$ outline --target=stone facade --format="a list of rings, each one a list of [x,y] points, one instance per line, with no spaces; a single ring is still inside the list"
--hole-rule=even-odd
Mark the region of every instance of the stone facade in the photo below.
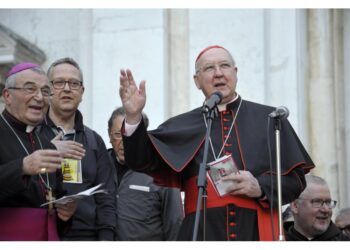
[[[9,28],[5,26],[0,23],[0,94],[4,88],[5,80],[5,75],[12,66],[17,63],[26,61],[42,64],[46,59],[45,53],[41,50],[35,45],[31,43],[24,38],[14,32]],[[0,98],[0,110],[4,109],[4,104],[2,96]]]
[[[219,44],[232,51],[238,66],[238,92],[246,99],[275,106],[285,105],[290,109],[290,121],[317,165],[315,173],[321,175],[329,182],[333,197],[338,200],[340,207],[350,206],[349,182],[350,178],[350,148],[348,144],[350,140],[350,109],[346,109],[350,101],[347,97],[350,93],[350,87],[344,83],[349,82],[350,10],[266,9],[92,9],[40,10],[0,9],[0,23],[45,52],[46,59],[42,57],[42,65],[47,68],[50,63],[60,57],[71,56],[81,63],[84,74],[85,91],[81,108],[86,124],[97,130],[101,134],[108,146],[107,121],[112,110],[121,104],[118,94],[119,68],[132,68],[137,82],[146,79],[147,103],[145,109],[150,118],[150,129],[154,128],[167,118],[201,105],[203,97],[196,88],[192,78],[194,71],[194,61],[197,55],[205,46]],[[13,62],[23,59],[13,49],[17,40],[0,30],[0,59],[1,71],[5,71],[3,51],[10,51],[8,58]],[[33,60],[38,56],[34,53]]]

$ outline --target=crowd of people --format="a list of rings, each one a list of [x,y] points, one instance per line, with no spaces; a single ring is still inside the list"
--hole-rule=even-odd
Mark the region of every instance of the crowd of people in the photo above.
[[[277,240],[279,225],[276,174],[270,159],[275,153],[274,146],[269,153],[268,143],[274,144],[274,133],[268,117],[275,108],[245,100],[236,90],[238,69],[232,54],[222,46],[214,45],[201,51],[195,61],[195,73],[193,77],[196,86],[203,94],[204,106],[171,118],[154,130],[147,131],[148,119],[143,110],[146,104],[146,81],[136,84],[131,70],[121,70],[119,92],[122,105],[114,110],[108,122],[108,132],[111,146],[108,150],[100,135],[83,123],[83,115],[79,110],[85,88],[82,70],[73,58],[61,58],[52,63],[46,73],[39,65],[32,63],[19,63],[8,72],[2,94],[5,101],[5,108],[0,117],[0,240],[118,241],[170,241],[174,240],[247,241],[268,241]],[[327,184],[324,179],[309,173],[315,165],[287,119],[280,119],[282,145],[281,152],[281,176],[282,204],[290,204],[288,210],[291,214],[283,229],[286,241],[350,240],[350,208],[341,209],[333,224],[331,219],[333,210],[337,204],[332,198]],[[222,175],[221,183],[225,183],[225,190],[218,191],[218,183],[208,175],[204,176],[204,185],[200,186],[199,174],[207,164],[221,170],[233,165],[236,171]],[[55,199],[83,191],[103,183],[104,191],[80,200],[71,200],[65,204],[53,203]],[[205,208],[201,207],[198,220],[197,201],[199,186],[205,190]],[[220,91],[220,103],[212,107],[208,104],[213,94]],[[211,129],[209,140],[205,140],[210,121]],[[199,233],[194,235],[195,224]],[[180,191],[185,194],[183,202]],[[203,166],[203,158],[208,158]]]

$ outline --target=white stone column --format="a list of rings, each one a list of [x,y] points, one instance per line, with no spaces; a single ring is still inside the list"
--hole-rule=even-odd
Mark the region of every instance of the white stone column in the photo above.
[[[92,70],[93,63],[92,52],[93,54],[92,36],[93,32],[92,21],[92,14],[93,10],[89,9],[85,9],[78,12],[79,16],[79,29],[78,27],[79,35],[79,64],[83,72],[84,78],[84,83],[85,89],[82,102],[79,107],[79,108],[82,113],[84,118],[84,122],[87,126],[92,127],[93,119],[93,84],[92,80],[93,68]]]
[[[188,10],[176,9],[165,10],[165,16],[166,22],[165,28],[167,32],[164,33],[167,35],[165,49],[167,50],[165,54],[167,67],[165,71],[166,91],[166,118],[188,111],[190,102],[189,98],[190,94],[189,88],[190,84],[188,81],[189,69],[189,39]]]
[[[335,81],[337,75],[334,68],[339,66],[335,56],[336,47],[340,45],[335,43],[333,36],[338,35],[334,30],[334,18],[333,11],[324,9],[320,10],[316,10],[312,9],[307,11],[308,39],[308,73],[307,77],[309,117],[309,139],[311,151],[311,156],[314,161],[316,167],[313,173],[322,177],[327,181],[330,187],[333,199],[339,200],[338,171],[339,166],[338,153],[339,149],[337,141],[337,120],[337,105],[338,93]]]
[[[346,145],[347,143],[345,139],[345,99],[347,99],[345,94],[344,73],[344,41],[343,37],[344,33],[343,30],[345,23],[343,21],[343,10],[332,10],[332,31],[331,33],[333,45],[334,83],[334,97],[335,115],[336,143],[335,145],[337,161],[337,169],[338,171],[336,183],[332,183],[332,185],[337,187],[338,191],[338,205],[337,209],[344,207],[347,203],[348,188],[346,171],[347,167],[346,160]]]
[[[341,196],[340,196],[343,201],[340,205],[342,207],[349,207],[350,205],[350,169],[350,107],[350,98],[348,98],[350,95],[350,48],[350,10],[343,10],[344,35],[343,39],[344,49],[344,59],[343,63],[344,81],[344,94],[343,92],[344,105],[343,114],[345,127],[343,137],[344,142],[345,160],[341,166],[341,174],[339,177],[339,184],[342,188]]]
[[[304,54],[299,52],[304,51],[305,43],[305,36],[306,36],[304,19],[305,11],[292,9],[282,10],[269,9],[264,11],[264,75],[265,84],[264,103],[274,106],[285,106],[290,110],[290,115],[288,119],[291,123],[299,136],[304,145],[308,148],[307,135],[305,117],[306,106],[304,84],[305,79],[304,74],[304,67],[303,62],[305,58]]]

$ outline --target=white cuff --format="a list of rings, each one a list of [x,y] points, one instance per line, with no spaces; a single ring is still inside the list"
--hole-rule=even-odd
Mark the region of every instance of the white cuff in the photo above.
[[[136,124],[128,124],[125,119],[125,128],[124,135],[126,136],[130,136],[134,133],[141,121],[140,121]]]

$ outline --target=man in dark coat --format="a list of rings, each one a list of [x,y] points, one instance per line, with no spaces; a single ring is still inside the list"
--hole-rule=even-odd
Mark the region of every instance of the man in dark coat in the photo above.
[[[180,192],[178,188],[171,188],[158,186],[153,183],[153,178],[146,174],[134,171],[128,167],[125,163],[124,151],[121,132],[123,121],[125,117],[125,112],[123,108],[119,106],[112,114],[108,122],[108,132],[113,149],[108,150],[115,167],[116,200],[116,214],[117,218],[116,231],[116,240],[126,241],[130,240],[137,241],[171,241],[176,240],[181,224],[183,217],[183,210]],[[148,123],[148,117],[144,114],[143,119],[147,128]]]
[[[225,48],[215,45],[204,49],[196,59],[194,80],[197,88],[201,90],[207,100],[215,92],[219,91],[223,95],[222,102],[218,107],[219,115],[213,120],[208,158],[208,162],[223,161],[223,156],[230,156],[234,159],[229,161],[239,170],[239,174],[231,174],[223,178],[228,187],[224,190],[227,194],[223,196],[219,195],[212,181],[208,178],[207,192],[208,192],[206,225],[207,231],[207,240],[273,240],[277,238],[278,226],[277,228],[275,170],[270,168],[268,142],[271,143],[272,152],[271,157],[275,155],[274,146],[273,130],[272,126],[268,127],[268,116],[275,108],[243,100],[236,92],[237,76],[237,68],[233,57]],[[184,114],[171,118],[154,131],[147,132],[141,118],[141,113],[146,101],[145,84],[143,80],[137,88],[130,70],[122,70],[120,78],[120,94],[126,113],[124,137],[125,158],[128,165],[135,170],[150,173],[154,177],[156,184],[181,187],[185,192],[185,216],[179,235],[179,240],[188,240],[192,239],[197,197],[197,189],[196,182],[200,164],[203,158],[203,146],[206,130],[206,120],[200,107]],[[281,134],[282,140],[281,156],[282,160],[282,179],[283,203],[285,204],[297,198],[305,187],[304,174],[315,166],[288,121],[284,119],[281,123],[282,130]],[[199,228],[198,240],[202,239],[201,222]],[[274,185],[270,186],[272,176]],[[273,212],[269,214],[271,205]]]
[[[85,89],[83,83],[83,74],[77,62],[71,58],[61,58],[52,63],[48,70],[47,74],[52,85],[53,93],[49,110],[41,127],[40,131],[40,135],[50,139],[62,135],[62,147],[57,140],[55,145],[60,148],[60,150],[72,153],[71,157],[65,157],[63,167],[63,185],[69,194],[74,194],[95,186],[99,184],[104,184],[103,188],[108,190],[108,194],[104,193],[96,194],[79,201],[77,209],[72,219],[73,220],[71,229],[64,234],[62,239],[75,241],[82,240],[113,240],[115,229],[115,200],[114,196],[115,190],[113,183],[112,164],[110,161],[106,147],[100,135],[86,126],[84,126],[82,113],[78,110]],[[79,152],[79,146],[84,148],[84,151]],[[85,156],[78,158],[84,154],[85,151]]]
[[[62,187],[62,175],[59,168],[62,160],[61,155],[50,142],[39,137],[36,130],[37,125],[41,123],[48,108],[51,91],[45,72],[38,65],[31,63],[21,63],[14,66],[7,75],[5,87],[2,94],[5,101],[5,109],[0,116],[0,206],[0,240],[59,240],[57,233],[62,233],[70,223],[66,223],[72,216],[76,207],[76,203],[69,203],[65,206],[57,205],[56,210],[52,207],[41,207],[42,204],[59,197],[64,194]],[[57,229],[56,226],[56,215],[57,217]]]
[[[312,175],[306,175],[306,181],[307,185],[305,190],[301,194],[298,199],[292,202],[290,206],[294,218],[294,222],[293,226],[290,226],[286,236],[286,241],[345,241],[350,240],[349,237],[342,233],[331,220],[333,209],[336,205],[336,201],[332,200],[329,188],[325,180],[320,177]]]

